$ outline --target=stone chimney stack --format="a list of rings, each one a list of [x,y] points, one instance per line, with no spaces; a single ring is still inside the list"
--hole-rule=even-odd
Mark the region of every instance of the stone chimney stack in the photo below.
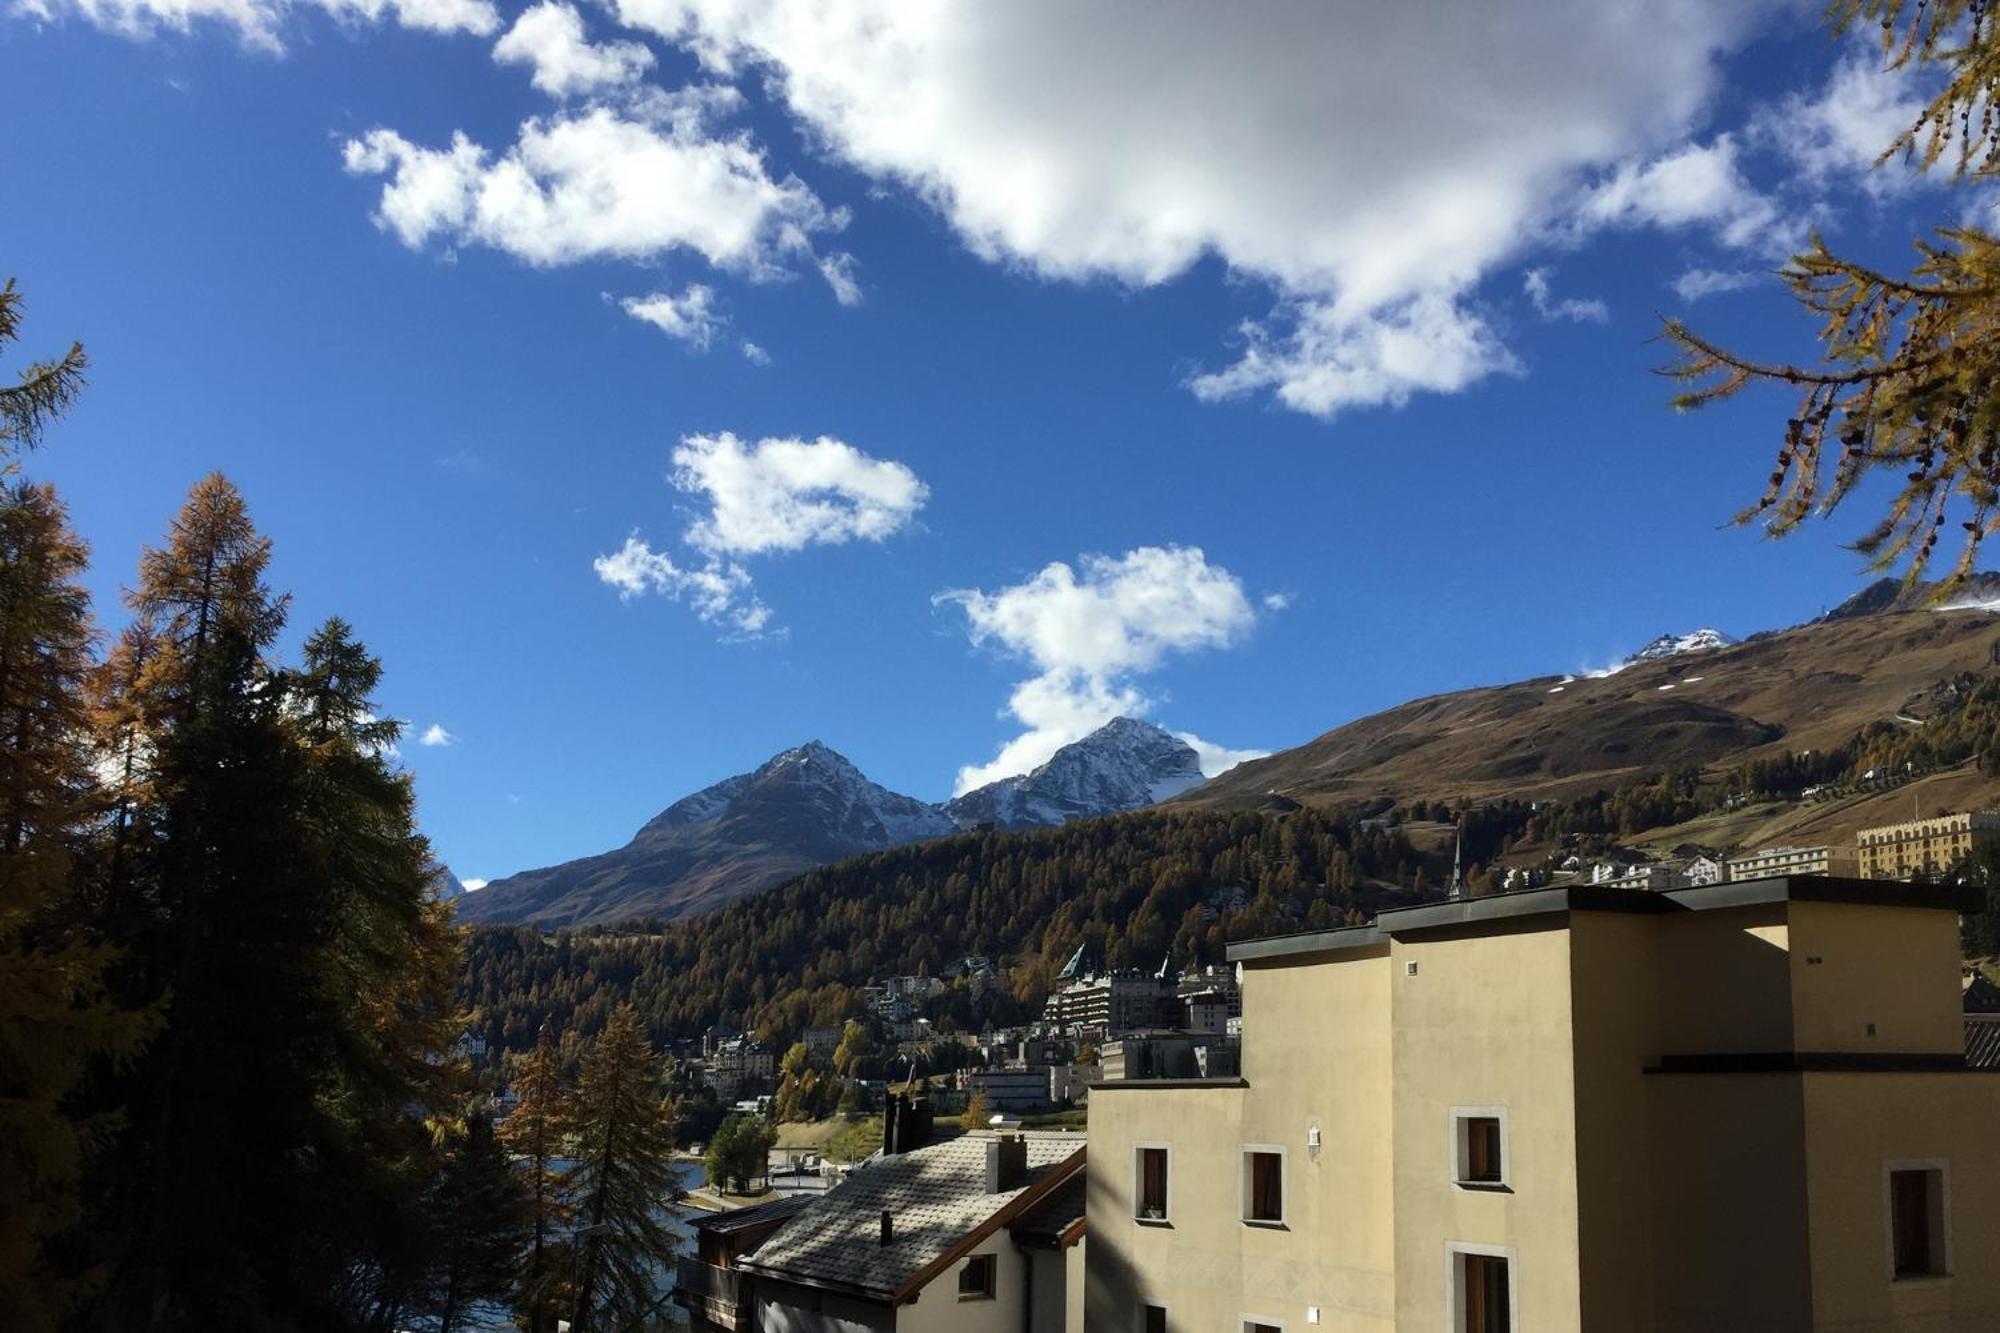
[[[1001,1134],[993,1137],[986,1142],[985,1177],[986,1192],[990,1194],[1006,1192],[1020,1188],[1026,1183],[1027,1169],[1026,1141],[1016,1134]]]

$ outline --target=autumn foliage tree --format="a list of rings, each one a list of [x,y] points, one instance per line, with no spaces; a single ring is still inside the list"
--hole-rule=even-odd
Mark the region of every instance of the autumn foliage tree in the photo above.
[[[517,1101],[499,1128],[499,1139],[518,1161],[525,1177],[530,1223],[530,1244],[515,1283],[514,1302],[530,1333],[544,1333],[553,1328],[568,1287],[560,1240],[566,1234],[571,1212],[564,1186],[563,1166],[573,1114],[572,1101],[552,1034],[545,1023],[533,1051],[517,1066],[509,1084]]]
[[[1674,401],[1685,410],[1732,396],[1753,385],[1773,383],[1797,395],[1764,490],[1738,521],[1761,521],[1776,535],[1793,531],[1810,516],[1834,511],[1867,477],[1890,473],[1898,482],[1886,512],[1855,544],[1878,568],[1902,564],[1912,580],[1925,570],[1953,518],[1959,550],[1946,590],[1974,571],[1983,542],[2000,526],[2000,240],[1983,227],[1958,222],[1916,241],[1916,261],[1907,273],[1893,273],[1839,255],[1819,236],[1782,273],[1796,300],[1819,322],[1820,360],[1816,365],[1764,361],[1733,351],[1676,320],[1664,330],[1680,355],[1666,370],[1687,385]],[[2000,16],[1991,0],[1834,0],[1829,10],[1834,29],[1876,31],[1887,67],[1935,76],[1938,87],[1913,124],[1883,148],[1877,165],[1895,158],[1981,188],[2000,178]]]
[[[7,1310],[10,1328],[52,1328],[91,1287],[95,1274],[52,1264],[47,1248],[79,1223],[83,1168],[121,1123],[114,1107],[88,1111],[77,1105],[77,1090],[94,1068],[128,1058],[154,1030],[156,1014],[118,1003],[106,981],[117,952],[89,931],[79,906],[97,870],[89,833],[100,810],[84,685],[92,664],[93,625],[83,583],[88,556],[53,488],[22,479],[14,450],[34,444],[81,384],[83,349],[74,345],[62,360],[28,367],[19,386],[0,390],[0,1310]],[[21,310],[12,282],[0,289],[0,345],[15,337]]]
[[[573,1241],[576,1294],[572,1329],[622,1329],[640,1326],[661,1304],[655,1289],[656,1267],[675,1253],[677,1241],[666,1220],[676,1192],[673,1109],[661,1096],[660,1057],[647,1040],[637,1013],[628,1003],[618,1007],[584,1059],[575,1102],[575,1165],[566,1182],[576,1225]]]

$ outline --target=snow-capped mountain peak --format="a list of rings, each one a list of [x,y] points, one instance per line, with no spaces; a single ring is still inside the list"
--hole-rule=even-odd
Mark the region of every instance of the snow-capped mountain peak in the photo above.
[[[1184,741],[1147,722],[1119,716],[1086,737],[1063,747],[1033,772],[1001,780],[953,799],[943,809],[962,828],[988,823],[1004,828],[1053,827],[1077,818],[1120,812],[1158,803],[1203,781],[1196,751]]]
[[[1713,650],[1733,645],[1737,641],[1717,629],[1704,627],[1685,634],[1663,634],[1626,659],[1627,663],[1662,659],[1688,653]]]
[[[1738,640],[1713,628],[1704,627],[1684,634],[1665,633],[1632,654],[1606,667],[1579,673],[1587,678],[1599,679],[1615,675],[1636,664],[1666,659],[1692,653],[1716,650],[1734,645]]]

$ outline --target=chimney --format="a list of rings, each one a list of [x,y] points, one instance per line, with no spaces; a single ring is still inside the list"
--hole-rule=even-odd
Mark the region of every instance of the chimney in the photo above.
[[[897,1151],[898,1108],[901,1100],[900,1094],[889,1092],[884,1099],[884,1104],[881,1149],[885,1156],[894,1155]]]
[[[894,1243],[894,1229],[892,1213],[886,1209],[880,1213],[880,1245],[886,1248]]]
[[[1017,1135],[1005,1134],[992,1137],[986,1142],[985,1172],[986,1192],[990,1194],[1012,1191],[1026,1183],[1027,1158],[1025,1141]]]

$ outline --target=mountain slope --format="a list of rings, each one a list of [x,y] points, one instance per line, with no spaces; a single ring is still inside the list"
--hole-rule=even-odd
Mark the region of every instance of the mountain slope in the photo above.
[[[990,784],[941,807],[895,793],[868,780],[851,762],[817,741],[780,754],[755,771],[726,779],[668,806],[621,849],[501,879],[459,900],[459,917],[468,922],[526,922],[544,925],[602,924],[639,916],[674,918],[696,915],[777,885],[807,869],[859,854],[917,842],[988,824],[1013,829],[1052,827],[1076,818],[1123,812],[1154,803],[1202,781],[1196,754],[1187,744],[1151,724],[1121,718],[1063,749],[1032,773]]]
[[[1031,773],[999,780],[947,802],[943,809],[959,828],[972,828],[987,824],[1011,830],[1058,826],[1073,819],[1122,812],[1157,803],[1201,783],[1202,775],[1194,748],[1164,730],[1133,718],[1119,717],[1079,741],[1066,745]]]
[[[1757,635],[1742,643],[1637,660],[1611,675],[1580,679],[1552,676],[1419,699],[1339,727],[1303,745],[1243,764],[1177,799],[1188,802],[1255,809],[1275,796],[1322,805],[1384,799],[1547,799],[1641,780],[1665,770],[1768,757],[1780,751],[1839,745],[1867,722],[1894,719],[1914,696],[1960,671],[1988,671],[2000,657],[2000,623],[1984,611],[1910,611],[1870,589],[1863,604],[1792,629]]]
[[[955,832],[955,825],[936,808],[873,784],[842,756],[816,741],[777,755],[754,772],[729,778],[677,802],[645,825],[624,848],[498,880],[460,902],[460,919],[477,922],[522,921],[550,925],[603,923],[641,915],[671,918],[700,913],[737,897],[771,887],[811,867],[854,855]]]

